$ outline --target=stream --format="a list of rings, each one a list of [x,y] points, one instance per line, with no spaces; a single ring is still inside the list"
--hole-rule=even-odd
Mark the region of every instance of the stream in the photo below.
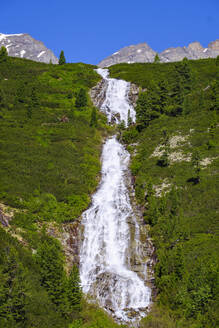
[[[122,144],[118,142],[116,136],[107,139],[103,146],[102,159],[101,181],[97,190],[92,197],[92,205],[82,214],[83,236],[83,240],[80,251],[80,274],[82,289],[85,294],[89,295],[90,299],[98,301],[99,305],[114,317],[117,322],[125,323],[138,321],[147,314],[147,309],[151,302],[151,290],[145,283],[147,276],[147,265],[141,264],[146,266],[142,275],[132,270],[133,252],[137,258],[141,257],[141,246],[139,230],[139,224],[135,212],[131,204],[128,180],[129,172],[128,168],[130,156]],[[100,109],[106,114],[109,122],[113,119],[119,124],[123,119],[127,126],[128,114],[128,110],[133,123],[135,120],[135,111],[128,99],[130,84],[125,81],[108,78],[108,70],[104,69],[98,69],[97,72],[107,81],[107,87],[105,99]],[[134,247],[131,235],[131,225],[134,230]]]

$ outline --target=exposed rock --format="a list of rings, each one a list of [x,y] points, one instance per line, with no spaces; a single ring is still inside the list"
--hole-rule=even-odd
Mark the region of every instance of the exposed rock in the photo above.
[[[100,62],[98,66],[101,67],[108,67],[115,64],[120,63],[126,63],[143,62],[141,63],[148,62],[153,62],[156,54],[156,52],[149,47],[146,43],[140,43],[142,44],[128,46],[123,48],[117,52]]]
[[[4,214],[2,210],[0,208],[0,223],[5,227],[9,227],[9,225],[10,217]]]
[[[0,223],[5,227],[9,227],[11,219],[12,219],[15,211],[17,211],[17,210],[7,206],[1,203],[0,204]]]
[[[197,41],[189,44],[188,47],[184,46],[185,47],[171,47],[163,51],[159,55],[161,62],[175,62],[180,61],[184,58],[193,59],[197,59],[213,57],[212,58],[219,56],[219,39],[208,44],[208,48],[203,48],[201,44]],[[122,63],[153,62],[156,52],[152,49],[145,43],[141,43],[143,44],[134,45],[126,47],[118,51],[112,55],[101,61],[99,64],[100,67],[107,67],[115,64]]]
[[[107,80],[103,79],[99,82],[99,83],[90,90],[90,96],[93,103],[97,108],[101,108],[102,105],[105,99],[106,95],[106,93],[108,85]]]
[[[39,62],[50,63],[50,61],[54,64],[58,64],[58,60],[51,50],[45,47],[45,45],[40,41],[38,41],[33,38],[28,34],[1,34],[0,32],[0,49],[2,46],[6,47],[9,56],[15,57],[26,58],[35,61]]]
[[[66,260],[66,268],[68,272],[69,272],[73,264],[75,264],[79,265],[80,259],[79,261],[79,257],[81,238],[81,225],[79,221],[74,221],[74,222],[63,224],[61,228],[55,223],[48,223],[47,228],[47,233],[52,236],[58,239],[61,243],[62,244]]]
[[[185,143],[188,138],[188,135],[187,137],[179,135],[175,135],[177,136],[172,136],[169,141],[169,144],[170,148],[174,149],[175,148],[179,147],[182,143]]]
[[[135,107],[136,107],[137,102],[140,90],[140,89],[136,84],[132,83],[130,85],[129,100],[131,104]]]
[[[155,196],[157,197],[161,197],[162,194],[164,193],[164,194],[166,193],[170,190],[171,186],[171,185],[172,184],[168,183],[168,179],[164,179],[162,183],[163,184],[158,185],[154,185],[153,188],[155,191]]]

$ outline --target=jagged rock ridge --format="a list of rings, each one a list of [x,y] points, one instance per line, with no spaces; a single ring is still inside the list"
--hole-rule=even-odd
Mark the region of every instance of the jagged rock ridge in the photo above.
[[[45,47],[45,45],[40,41],[38,41],[33,38],[28,34],[1,34],[0,32],[0,49],[2,46],[6,47],[9,56],[16,57],[26,58],[31,60],[40,62],[49,63],[50,61],[54,64],[58,64],[58,60],[57,58],[53,53],[52,51]]]
[[[160,60],[162,62],[172,62],[179,61],[186,57],[189,59],[197,59],[213,57],[212,58],[219,56],[219,39],[210,43],[207,48],[203,48],[199,42],[194,42],[188,45],[188,47],[183,47],[169,48],[165,50],[159,54]],[[123,48],[100,62],[98,66],[103,68],[104,67],[108,67],[112,65],[120,63],[153,62],[156,52],[145,43],[134,45]]]

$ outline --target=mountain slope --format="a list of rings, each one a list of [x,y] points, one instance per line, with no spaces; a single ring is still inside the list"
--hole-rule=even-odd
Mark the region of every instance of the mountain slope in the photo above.
[[[217,279],[219,270],[218,205],[218,175],[219,159],[218,155],[219,139],[218,113],[219,107],[218,97],[219,91],[218,75],[219,71],[218,60],[212,59],[193,61],[184,60],[178,63],[156,64],[121,64],[110,67],[111,77],[127,80],[138,85],[142,91],[137,102],[136,111],[137,123],[122,132],[122,139],[132,154],[131,168],[134,179],[137,200],[143,211],[145,223],[150,225],[150,233],[156,248],[157,262],[155,269],[155,283],[158,294],[154,301],[154,305],[150,315],[142,321],[140,328],[162,327],[175,328],[199,327],[212,328],[218,326],[218,291]]]
[[[160,53],[159,56],[161,62],[172,62],[179,61],[186,57],[186,58],[191,59],[197,59],[213,57],[217,57],[219,54],[219,40],[210,43],[207,48],[203,48],[199,42],[195,42],[191,43],[188,47],[169,48]],[[141,62],[139,63],[149,62],[153,62],[156,54],[156,52],[152,49],[145,43],[141,43],[143,44],[134,45],[126,47],[116,52],[110,56],[100,62],[98,66],[103,67],[108,67],[120,63],[134,63]]]
[[[9,56],[25,58],[39,62],[50,63],[50,61],[54,64],[58,64],[58,60],[51,50],[45,47],[45,45],[40,41],[38,41],[33,38],[28,34],[1,34],[0,32],[0,49],[3,45],[7,49]]]

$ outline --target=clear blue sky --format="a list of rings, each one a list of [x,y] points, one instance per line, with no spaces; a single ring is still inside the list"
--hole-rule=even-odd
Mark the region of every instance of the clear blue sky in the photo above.
[[[193,41],[200,41],[203,46],[207,46],[209,42],[219,38],[219,0],[5,0],[1,0],[0,33],[29,33],[35,38],[44,42],[58,56],[62,48],[69,62],[83,62],[95,64],[122,47],[143,42],[147,42],[155,51],[159,52],[171,46],[184,46]]]

